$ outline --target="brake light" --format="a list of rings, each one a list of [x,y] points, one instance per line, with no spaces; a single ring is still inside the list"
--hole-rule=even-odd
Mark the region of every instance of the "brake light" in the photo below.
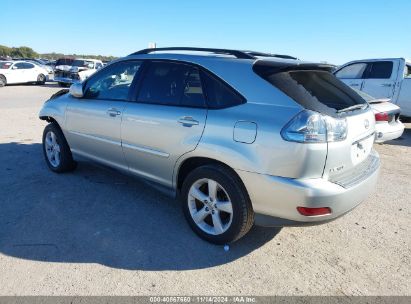
[[[375,120],[378,121],[387,121],[388,123],[389,117],[388,113],[383,112],[381,113],[376,113],[375,116]]]
[[[281,134],[284,140],[302,143],[321,143],[339,141],[345,140],[347,133],[347,122],[345,118],[334,118],[315,112],[308,110],[303,110],[285,125],[281,132]]]
[[[298,212],[302,215],[307,216],[311,216],[326,215],[331,214],[331,208],[327,207],[312,208],[304,207],[297,207]]]

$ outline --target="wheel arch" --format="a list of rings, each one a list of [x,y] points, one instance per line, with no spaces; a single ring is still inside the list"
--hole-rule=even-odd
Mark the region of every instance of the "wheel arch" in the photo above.
[[[174,182],[177,195],[179,194],[184,180],[190,172],[199,167],[206,165],[219,165],[224,167],[233,173],[238,179],[242,184],[245,190],[247,191],[243,181],[234,169],[226,163],[220,160],[212,158],[200,156],[192,156],[188,157],[181,161],[177,167],[175,174]]]
[[[44,120],[50,123],[55,122],[59,126],[62,131],[64,130],[65,116],[65,111],[67,103],[65,102],[60,102],[57,100],[50,100],[45,103],[40,111],[39,116],[39,120]]]

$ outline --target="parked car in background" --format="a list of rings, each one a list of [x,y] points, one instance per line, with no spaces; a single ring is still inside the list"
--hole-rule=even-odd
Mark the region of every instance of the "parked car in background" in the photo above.
[[[69,70],[59,73],[55,72],[54,80],[58,82],[61,86],[68,86],[74,82],[80,82],[85,80],[99,69],[103,67],[103,64],[101,60],[91,59],[84,59],[80,58],[74,60]]]
[[[69,71],[71,68],[74,61],[74,58],[60,58],[55,62],[54,71],[54,80],[57,81],[56,78],[64,78],[68,77],[69,73]],[[62,86],[68,86],[63,82],[59,82],[59,85]]]
[[[225,244],[239,239],[249,231],[253,224],[268,226],[288,226],[324,223],[347,213],[367,197],[376,184],[379,170],[379,156],[373,149],[375,126],[374,115],[367,102],[329,72],[329,66],[247,53],[235,50],[188,48],[145,49],[109,64],[83,82],[73,83],[69,93],[62,91],[52,96],[44,105],[39,114],[40,119],[50,122],[43,132],[43,150],[46,163],[51,170],[57,173],[73,170],[78,159],[89,159],[159,184],[170,193],[180,198],[184,214],[193,231],[206,240],[218,244]]]
[[[43,68],[43,69],[47,70],[48,74],[53,74],[53,69],[44,62],[40,60],[30,59],[22,59],[22,61],[30,62]]]
[[[47,62],[46,65],[50,67],[53,71],[54,72],[56,66],[56,62],[55,60],[51,60]]]
[[[369,103],[375,115],[376,125],[376,143],[382,143],[386,141],[391,140],[398,138],[403,134],[404,130],[404,125],[400,120],[400,116],[401,110],[398,106],[390,102],[390,99],[379,99],[375,98],[364,92],[355,89],[356,92]]]
[[[341,66],[334,72],[337,77],[351,87],[367,93],[376,98],[389,98],[391,102],[397,105],[401,108],[401,114],[407,117],[411,117],[411,60],[407,60],[403,58],[391,58],[389,59],[371,59],[351,61]]]
[[[0,87],[4,86],[8,84],[27,83],[31,83],[44,84],[48,79],[48,71],[42,67],[33,63],[25,61],[0,61]]]

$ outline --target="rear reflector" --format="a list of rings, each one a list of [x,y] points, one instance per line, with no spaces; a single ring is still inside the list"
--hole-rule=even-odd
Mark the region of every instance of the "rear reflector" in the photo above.
[[[375,120],[378,121],[387,121],[389,120],[389,116],[388,113],[387,113],[381,112],[383,113],[379,113],[375,114]]]
[[[297,207],[298,212],[302,215],[307,216],[314,216],[331,214],[331,209],[328,207],[313,208],[303,207]]]

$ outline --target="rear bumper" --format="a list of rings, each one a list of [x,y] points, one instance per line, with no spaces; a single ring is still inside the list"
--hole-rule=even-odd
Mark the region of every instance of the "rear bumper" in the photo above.
[[[377,123],[376,126],[376,137],[375,141],[376,143],[380,143],[398,138],[403,134],[404,130],[404,125],[399,121],[391,124],[387,123]]]
[[[306,179],[294,179],[260,174],[237,170],[248,191],[256,217],[256,224],[266,226],[288,226],[311,225],[319,224],[333,220],[343,215],[361,203],[374,189],[377,182],[379,171],[379,161],[378,154],[374,153],[378,161],[366,176],[353,185],[346,188],[322,178]],[[327,207],[331,208],[331,214],[315,216],[303,216],[297,210],[298,206],[312,208]]]

